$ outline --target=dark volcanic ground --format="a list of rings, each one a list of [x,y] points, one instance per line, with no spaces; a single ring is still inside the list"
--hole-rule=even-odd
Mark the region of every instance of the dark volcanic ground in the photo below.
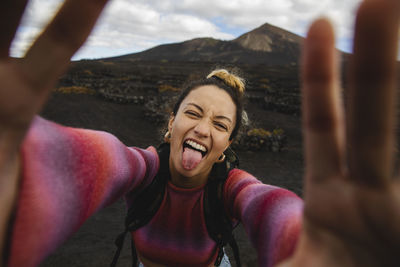
[[[113,133],[128,146],[146,147],[150,145],[158,145],[164,132],[159,127],[151,123],[143,117],[143,106],[131,104],[120,104],[106,101],[96,96],[80,94],[54,94],[43,111],[42,116],[66,125],[107,131]],[[264,110],[254,105],[248,105],[246,109],[248,111],[250,120],[258,122],[258,126],[268,129],[279,127],[284,129],[288,138],[288,144],[282,152],[271,152],[267,151],[259,152],[238,151],[242,168],[253,174],[265,183],[277,185],[287,188],[301,195],[302,191],[302,155],[300,121],[299,117]],[[74,236],[70,239],[41,265],[42,267],[65,266],[109,266],[115,251],[114,241],[116,236],[123,230],[123,223],[125,212],[124,202],[121,200],[91,217]],[[236,231],[237,240],[239,244],[243,266],[257,266],[257,257],[255,252],[248,241],[243,229],[239,227]],[[118,266],[131,266],[130,243],[126,241]]]

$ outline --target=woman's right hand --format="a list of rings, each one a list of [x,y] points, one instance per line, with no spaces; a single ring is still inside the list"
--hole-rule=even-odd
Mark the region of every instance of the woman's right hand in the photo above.
[[[27,2],[27,0],[8,0],[0,2],[0,30],[1,34],[0,41],[0,267],[2,263],[6,232],[9,222],[12,209],[15,204],[18,187],[18,172],[19,168],[18,157],[20,146],[29,127],[31,120],[44,104],[50,91],[56,83],[61,74],[66,70],[71,58],[84,42],[90,33],[107,0],[72,0],[66,1],[52,21],[33,44],[24,57],[20,59],[11,58],[9,54],[10,46],[14,37]]]

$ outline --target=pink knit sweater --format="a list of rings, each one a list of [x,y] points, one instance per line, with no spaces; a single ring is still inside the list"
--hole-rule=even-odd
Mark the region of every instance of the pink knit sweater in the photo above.
[[[151,147],[145,150],[136,148],[127,147],[112,135],[104,132],[64,127],[37,117],[33,123],[23,145],[22,152],[23,167],[21,185],[11,239],[8,266],[15,267],[27,267],[36,266],[59,246],[80,227],[85,220],[95,212],[125,195],[129,200],[152,181],[159,167],[159,160],[155,149]],[[224,189],[225,203],[233,218],[242,222],[251,241],[258,252],[260,266],[272,266],[277,262],[289,256],[294,250],[301,225],[302,200],[293,193],[284,189],[263,184],[245,171],[235,169],[230,172]],[[208,236],[203,215],[203,187],[183,189],[168,183],[163,202],[157,213],[147,225],[132,233],[139,254],[154,262],[169,266],[207,266],[213,263],[217,254],[216,243]]]

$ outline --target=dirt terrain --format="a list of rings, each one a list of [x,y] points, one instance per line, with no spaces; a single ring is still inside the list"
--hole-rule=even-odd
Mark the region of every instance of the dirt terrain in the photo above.
[[[144,105],[123,104],[107,101],[97,95],[75,94],[54,94],[41,114],[45,117],[65,125],[103,130],[113,133],[128,146],[146,147],[150,145],[157,145],[160,141],[163,134],[160,126],[150,122],[143,117]],[[240,167],[253,174],[265,183],[277,185],[290,189],[300,195],[302,194],[302,156],[300,122],[299,117],[265,110],[253,105],[247,105],[250,121],[257,121],[259,126],[267,129],[271,129],[277,126],[283,128],[287,135],[288,142],[284,150],[280,152],[262,151],[255,152],[247,151],[238,151],[240,159]],[[41,267],[109,266],[115,250],[114,242],[115,238],[123,229],[123,223],[125,211],[124,202],[120,200],[91,217],[80,229],[80,230],[42,264]],[[257,266],[257,256],[241,226],[235,231],[238,240],[243,266]],[[125,240],[125,246],[120,258],[119,266],[131,266],[130,246],[129,242]]]

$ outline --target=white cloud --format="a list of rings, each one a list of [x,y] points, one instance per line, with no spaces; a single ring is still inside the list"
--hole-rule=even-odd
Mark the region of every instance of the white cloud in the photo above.
[[[213,37],[219,39],[232,39],[243,33],[253,29],[267,22],[298,34],[304,35],[308,26],[313,19],[322,15],[329,17],[334,22],[338,38],[338,44],[348,44],[351,40],[354,11],[360,0],[268,0],[233,0],[229,1],[221,0],[125,0],[113,0],[109,4],[89,40],[79,52],[79,57],[100,57],[143,50],[162,43],[178,42],[198,37]],[[61,0],[33,0],[28,7],[23,21],[11,50],[13,55],[21,56],[62,2]],[[107,54],[101,55],[105,50]],[[116,53],[110,52],[115,49]]]
[[[22,25],[32,27],[38,28],[42,28],[53,16],[55,12],[59,8],[63,1],[59,0],[33,0],[29,2],[26,10],[24,19],[22,21]]]
[[[127,1],[116,1],[105,10],[105,14],[101,18],[98,26],[93,33],[85,47],[85,51],[89,51],[87,46],[102,47],[109,50],[113,48],[120,50],[126,50],[130,47],[130,52],[143,50],[162,43],[176,42],[194,38],[212,36],[219,39],[232,39],[234,36],[220,31],[215,25],[206,19],[198,16],[182,13],[162,12],[151,7],[151,5],[140,3],[134,3]]]
[[[43,28],[53,16],[58,9],[63,2],[60,0],[31,0],[28,4],[23,17],[15,39],[11,48],[11,55],[16,56],[22,56],[41,32]]]

